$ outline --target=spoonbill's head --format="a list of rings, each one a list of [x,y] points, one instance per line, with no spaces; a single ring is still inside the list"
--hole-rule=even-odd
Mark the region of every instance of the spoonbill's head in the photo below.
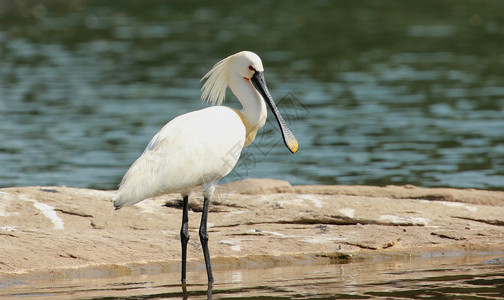
[[[264,70],[260,57],[256,54],[252,52],[248,51],[243,51],[236,54],[235,55],[233,62],[231,66],[231,72],[236,73],[241,77],[247,79],[251,79],[256,72],[263,72]]]
[[[250,81],[255,89],[269,106],[280,127],[285,144],[289,150],[293,153],[297,152],[298,148],[298,142],[284,120],[270,94],[266,84],[263,72],[264,70],[260,57],[255,53],[248,51],[242,51],[226,58],[217,63],[202,79],[206,81],[202,88],[202,99],[215,104],[220,105],[224,99],[226,89],[228,85],[228,80],[229,76],[238,76]]]

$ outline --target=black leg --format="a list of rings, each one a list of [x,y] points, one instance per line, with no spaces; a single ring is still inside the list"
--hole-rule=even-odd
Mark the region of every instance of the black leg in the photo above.
[[[182,249],[182,270],[181,279],[182,283],[186,283],[186,269],[187,249],[187,245],[190,237],[188,227],[188,197],[190,196],[184,196],[183,201],[182,224],[180,232],[181,241]]]
[[[208,278],[208,282],[211,283],[213,282],[213,277],[208,244],[209,237],[207,231],[207,220],[209,208],[209,203],[210,199],[205,197],[204,199],[202,216],[201,218],[201,222],[199,230],[199,234],[201,243],[203,250],[204,256],[207,272]]]
[[[207,300],[212,300],[213,298],[213,282],[209,282],[208,284],[207,295]]]
[[[182,284],[182,288],[183,300],[187,300],[188,298],[188,294],[186,284],[184,281]]]

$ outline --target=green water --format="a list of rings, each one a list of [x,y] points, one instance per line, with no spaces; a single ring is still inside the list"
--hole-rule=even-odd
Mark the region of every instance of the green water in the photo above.
[[[0,10],[0,186],[51,185],[113,189],[129,166],[140,154],[153,135],[174,116],[204,107],[200,102],[200,78],[220,59],[241,50],[252,50],[262,57],[270,90],[287,118],[300,143],[300,151],[291,156],[282,144],[275,123],[268,123],[253,145],[246,150],[234,172],[224,182],[249,177],[269,177],[287,180],[294,184],[411,184],[430,187],[441,186],[504,189],[504,7],[500,1],[286,1],[239,2],[83,1],[19,1],[1,0]],[[237,107],[237,101],[229,94],[226,104]]]

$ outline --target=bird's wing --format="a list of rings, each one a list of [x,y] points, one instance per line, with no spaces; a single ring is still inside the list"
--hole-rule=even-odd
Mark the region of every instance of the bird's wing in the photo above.
[[[192,117],[192,113],[186,113],[175,118],[168,123],[158,132],[154,136],[144,150],[143,154],[152,150],[162,141],[167,137],[171,135],[175,131],[179,130],[180,126],[185,126],[183,125],[179,125],[189,121]]]
[[[174,119],[166,125],[156,134],[147,147],[145,151],[129,169],[122,180],[118,194],[114,200],[116,206],[131,205],[149,197],[168,192],[181,192],[202,184],[217,180],[228,174],[233,168],[238,160],[245,141],[245,127],[236,112],[229,108],[221,106],[216,106],[182,115]]]

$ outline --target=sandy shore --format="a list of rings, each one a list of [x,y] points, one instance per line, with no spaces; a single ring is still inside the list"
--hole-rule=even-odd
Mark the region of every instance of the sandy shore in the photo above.
[[[433,255],[452,252],[504,252],[504,192],[485,191],[469,189],[427,189],[410,186],[373,187],[369,186],[291,186],[288,182],[268,179],[250,179],[220,186],[211,204],[211,212],[209,217],[210,251],[215,269],[246,264],[280,264],[295,261],[324,259],[345,260],[379,256],[408,255]],[[172,194],[144,201],[134,206],[114,211],[110,200],[115,192],[63,187],[18,187],[0,189],[0,277],[46,277],[85,276],[91,272],[103,276],[132,273],[145,268],[156,268],[162,271],[178,272],[180,257],[179,233],[181,220],[180,195]],[[194,265],[202,264],[202,256],[197,231],[199,224],[202,199],[200,192],[191,196],[189,217],[191,237],[188,256]]]

